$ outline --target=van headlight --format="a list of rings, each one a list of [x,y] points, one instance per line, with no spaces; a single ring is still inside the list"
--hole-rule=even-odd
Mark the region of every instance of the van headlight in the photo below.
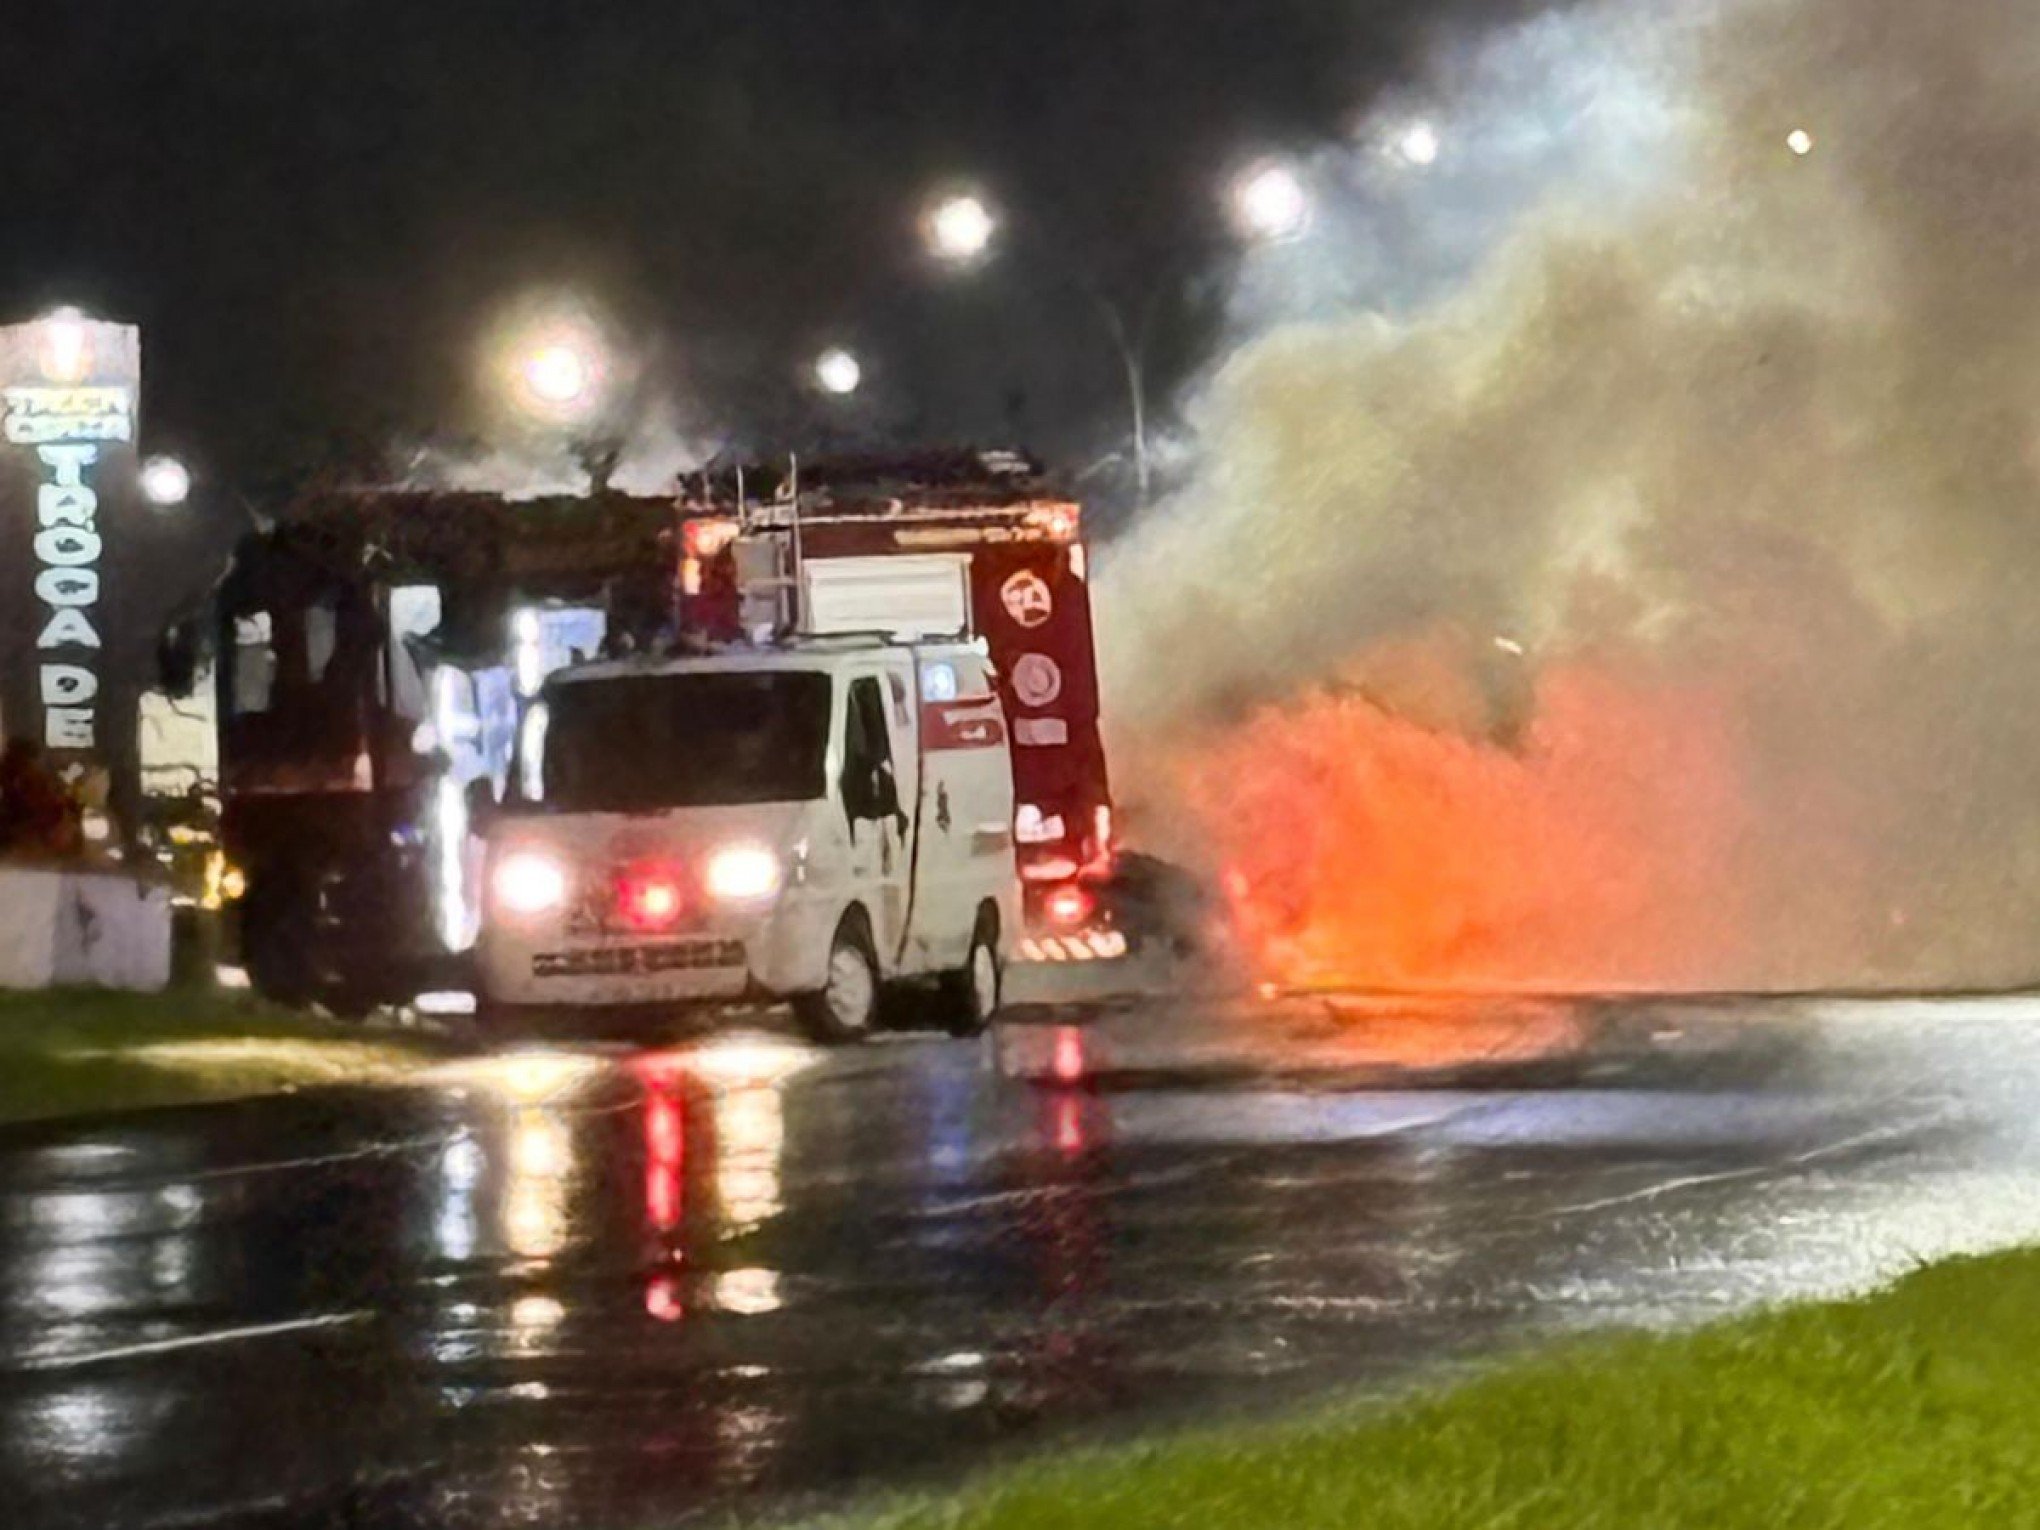
[[[536,851],[517,851],[506,855],[495,866],[491,879],[491,888],[496,904],[508,912],[525,915],[538,914],[560,906],[566,901],[567,877],[565,867],[555,857]]]
[[[757,845],[738,844],[724,847],[712,853],[704,866],[703,885],[710,896],[722,902],[756,902],[770,898],[779,891],[784,877],[780,859],[773,851]]]

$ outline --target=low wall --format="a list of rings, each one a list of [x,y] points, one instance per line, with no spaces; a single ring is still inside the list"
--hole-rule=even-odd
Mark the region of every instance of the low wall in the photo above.
[[[157,992],[166,986],[170,977],[172,912],[169,888],[112,871],[0,864],[0,989],[31,989],[75,985]]]

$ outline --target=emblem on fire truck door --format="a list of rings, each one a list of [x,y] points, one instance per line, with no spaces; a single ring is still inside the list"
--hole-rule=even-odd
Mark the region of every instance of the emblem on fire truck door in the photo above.
[[[1035,571],[1023,569],[1009,576],[1000,587],[1000,600],[1011,619],[1020,627],[1029,629],[1040,626],[1049,619],[1053,609],[1052,595],[1046,582]]]
[[[1036,708],[1046,707],[1060,696],[1062,678],[1059,667],[1053,659],[1043,654],[1030,652],[1022,655],[1013,666],[1012,683],[1015,694],[1023,705]]]

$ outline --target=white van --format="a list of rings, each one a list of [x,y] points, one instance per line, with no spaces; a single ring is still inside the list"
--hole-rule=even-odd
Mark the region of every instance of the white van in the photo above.
[[[980,1030],[999,1008],[1007,939],[1018,925],[1019,893],[1012,836],[1013,795],[1006,725],[984,653],[978,646],[833,636],[692,658],[642,659],[591,664],[557,673],[546,687],[536,800],[490,825],[477,965],[482,1013],[789,1000],[809,1032],[827,1042],[858,1040],[875,1026],[883,990],[920,981],[938,989],[944,1025],[960,1035]]]

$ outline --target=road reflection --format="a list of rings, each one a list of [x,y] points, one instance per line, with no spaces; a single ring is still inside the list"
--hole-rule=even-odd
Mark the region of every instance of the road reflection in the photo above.
[[[832,1055],[763,1031],[637,1054],[540,1047],[458,1062],[373,1131],[307,1113],[309,1145],[246,1134],[275,1167],[206,1166],[168,1180],[108,1162],[66,1171],[7,1213],[18,1240],[0,1256],[16,1357],[80,1360],[0,1408],[11,1470],[66,1461],[63,1491],[115,1510],[138,1485],[186,1519],[230,1500],[320,1505],[362,1523],[655,1522],[743,1490],[822,1485],[1051,1421],[1066,1423],[1155,1395],[1158,1375],[1255,1380],[1305,1373],[1359,1344],[1384,1349],[1440,1301],[1464,1310],[1492,1280],[1497,1207],[1522,1193],[1496,1178],[1490,1146],[1559,1136],[1531,1101],[1485,1111],[1480,1129],[1445,1098],[1180,1087],[1143,1075],[1095,1024],[1051,1024],[980,1046],[917,1037]],[[1562,1237],[1519,1262],[1562,1278],[1578,1248]],[[382,1473],[371,1509],[357,1510],[361,1471]],[[1518,1171],[1540,1184],[1540,1161],[1517,1153]]]
[[[508,1162],[501,1207],[501,1227],[503,1242],[511,1252],[528,1259],[546,1260],[557,1254],[567,1242],[574,1153],[569,1123],[540,1106],[521,1106],[515,1111],[508,1134]]]

